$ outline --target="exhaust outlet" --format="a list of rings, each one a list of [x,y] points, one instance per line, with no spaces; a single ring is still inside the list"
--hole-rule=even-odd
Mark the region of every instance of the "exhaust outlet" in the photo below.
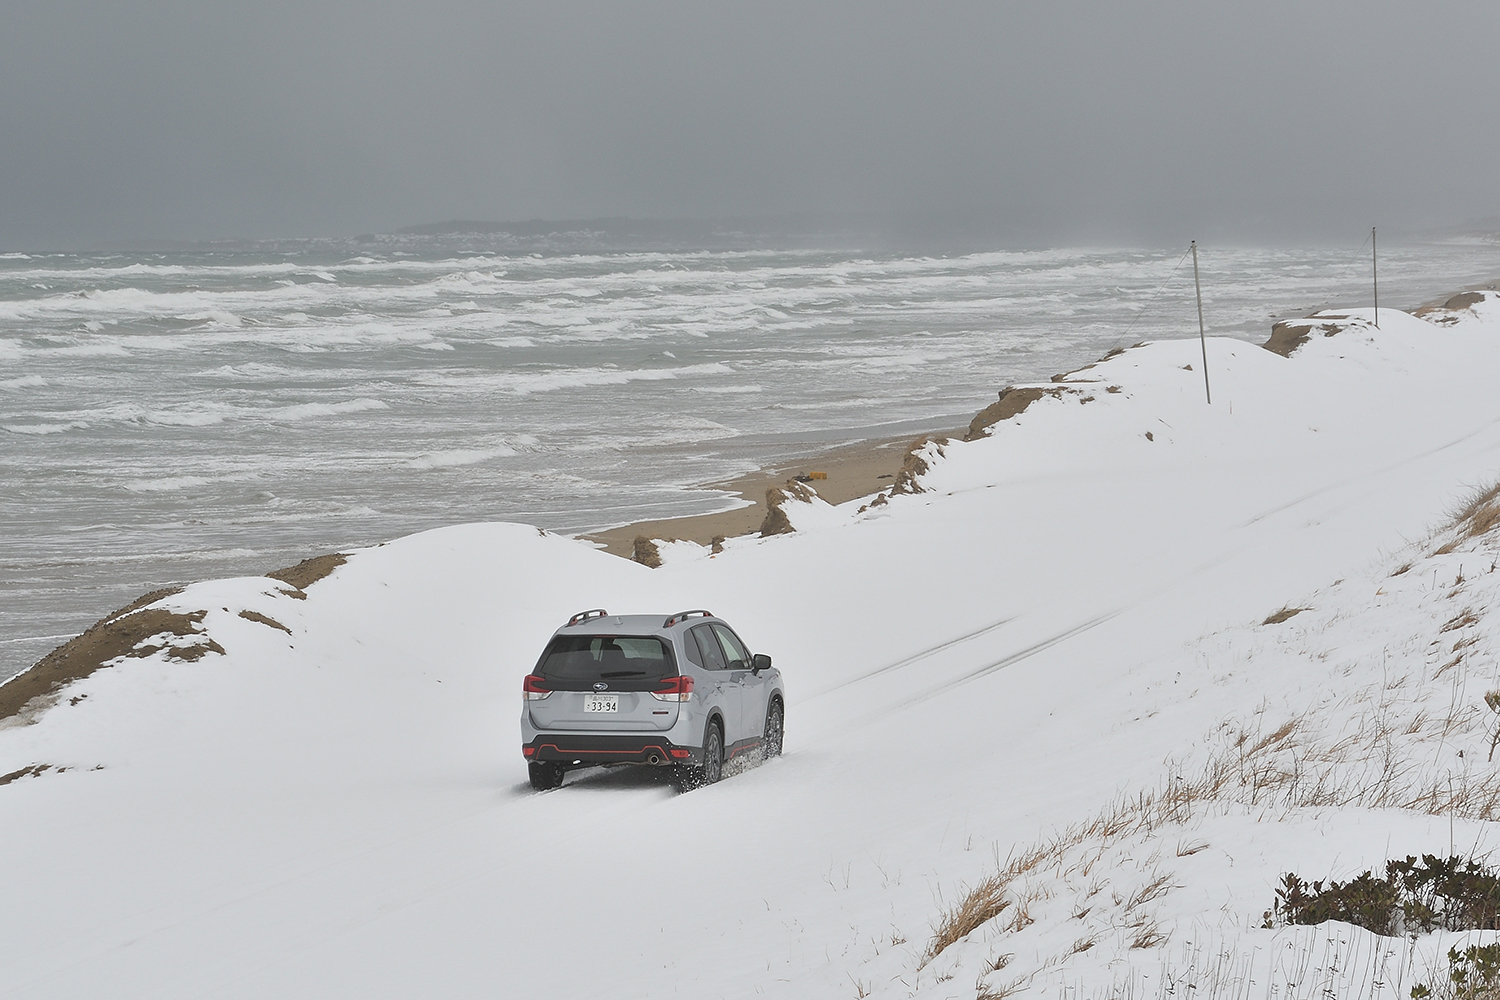
[[[655,765],[662,763],[662,758],[657,754],[653,753],[648,758],[648,764]]]

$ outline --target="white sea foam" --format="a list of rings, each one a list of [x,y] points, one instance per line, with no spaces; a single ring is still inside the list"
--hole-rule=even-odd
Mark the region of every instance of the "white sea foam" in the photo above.
[[[449,468],[479,464],[496,458],[516,456],[517,450],[507,447],[485,449],[457,449],[427,453],[407,463],[410,467],[425,470]]]
[[[286,366],[256,362],[237,365],[224,365],[200,374],[224,377],[266,379],[285,378],[292,375],[293,371]]]
[[[243,326],[243,320],[236,314],[220,309],[210,309],[181,315],[177,318],[189,322],[205,323],[211,326],[237,328]]]
[[[65,423],[9,424],[0,425],[6,432],[29,435],[46,435],[66,432],[70,430],[88,428],[88,423],[72,421]]]
[[[337,415],[372,410],[389,409],[388,403],[372,398],[359,398],[339,403],[306,403],[283,407],[268,411],[267,415],[273,419],[285,421],[297,421],[313,417]]]
[[[723,363],[711,363],[671,369],[644,369],[620,370],[605,368],[564,369],[533,375],[509,376],[506,380],[506,389],[519,395],[557,391],[562,389],[625,384],[632,382],[671,380],[689,376],[716,374],[733,374],[733,369]]]
[[[97,357],[129,357],[131,352],[118,342],[97,342],[95,343],[77,343],[31,350],[26,352],[34,356],[47,355],[54,357],[86,358]]]
[[[172,492],[189,488],[207,486],[212,480],[197,476],[173,476],[154,479],[140,479],[131,481],[124,484],[124,488],[130,492],[139,493]]]
[[[222,423],[228,414],[224,409],[197,408],[196,409],[151,411],[143,415],[142,419],[149,423],[164,426],[195,427],[205,427]]]

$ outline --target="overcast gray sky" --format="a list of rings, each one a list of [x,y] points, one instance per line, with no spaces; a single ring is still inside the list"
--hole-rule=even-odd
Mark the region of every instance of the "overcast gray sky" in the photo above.
[[[281,0],[6,0],[0,38],[0,246],[36,249],[106,240],[348,235],[447,219],[746,216],[845,213],[1016,233],[1044,241],[1206,238],[1249,241],[1311,239],[1383,227],[1443,225],[1500,215],[1500,4],[1485,2],[1002,3],[623,3]]]

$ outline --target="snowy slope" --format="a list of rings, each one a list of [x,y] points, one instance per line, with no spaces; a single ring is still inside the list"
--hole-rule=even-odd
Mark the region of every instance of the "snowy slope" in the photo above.
[[[722,555],[675,543],[654,571],[521,524],[459,525],[361,551],[299,599],[268,578],[203,582],[163,602],[178,611],[206,610],[205,629],[227,652],[190,662],[132,658],[77,683],[33,724],[0,727],[0,774],[43,762],[53,768],[0,786],[0,830],[9,902],[0,918],[0,997],[970,996],[1008,990],[1153,993],[1166,976],[1244,955],[1262,986],[1331,939],[1258,928],[1280,872],[1346,877],[1402,854],[1495,845],[1492,817],[1474,808],[1491,786],[1484,691],[1495,687],[1496,536],[1433,535],[1469,489],[1500,477],[1500,298],[1492,296],[1444,325],[1386,310],[1343,314],[1288,359],[1230,339],[1208,342],[1214,403],[1206,405],[1197,343],[1147,344],[1080,371],[983,440],[933,447],[924,491],[872,507],[789,504],[796,535],[731,540]],[[640,770],[578,774],[556,792],[531,793],[518,750],[519,684],[551,630],[572,611],[600,605],[617,614],[709,606],[776,661],[789,680],[787,756],[686,796]],[[932,928],[963,891],[1027,856],[1000,916],[927,961]],[[1405,965],[1379,988],[1400,997],[1442,941],[1382,961]],[[1375,963],[1381,948],[1349,930],[1347,946]],[[1259,624],[1283,606],[1310,608],[1276,625]],[[290,631],[240,617],[248,609]]]

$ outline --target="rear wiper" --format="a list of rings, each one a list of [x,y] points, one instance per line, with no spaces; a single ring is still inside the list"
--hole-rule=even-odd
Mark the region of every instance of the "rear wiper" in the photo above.
[[[599,675],[603,678],[612,678],[634,676],[640,676],[644,675],[645,671],[614,671],[612,672],[604,672]]]

